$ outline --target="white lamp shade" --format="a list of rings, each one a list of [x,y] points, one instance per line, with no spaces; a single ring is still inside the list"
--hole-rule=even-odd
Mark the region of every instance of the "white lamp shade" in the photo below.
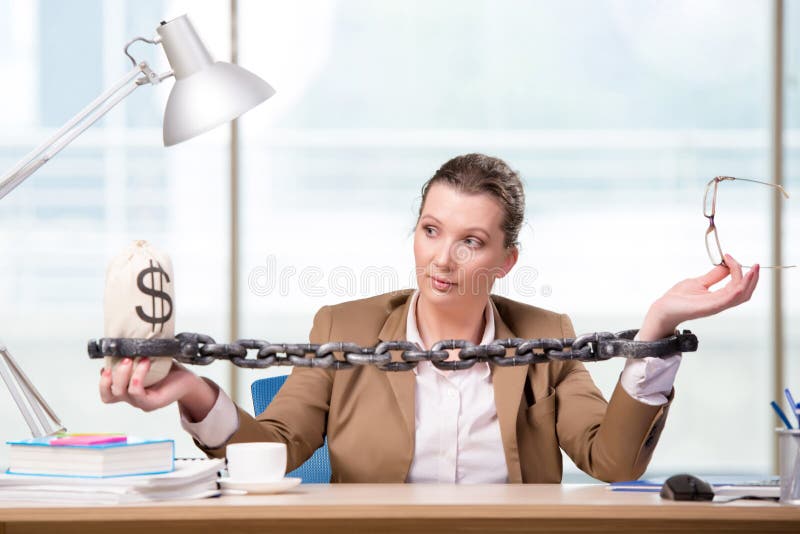
[[[182,15],[168,22],[162,22],[157,31],[175,77],[175,84],[170,94],[166,107],[163,126],[164,146],[171,146],[203,133],[236,118],[273,95],[275,91],[270,85],[256,75],[237,65],[214,61],[186,15]]]
[[[226,62],[215,62],[187,77],[177,79],[168,99],[164,115],[163,130],[164,146],[171,146],[201,134],[238,117],[275,94],[275,90],[266,82],[246,69]]]

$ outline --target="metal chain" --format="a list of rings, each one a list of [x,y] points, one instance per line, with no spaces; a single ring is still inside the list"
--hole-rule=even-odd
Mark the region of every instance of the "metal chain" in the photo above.
[[[196,365],[207,365],[216,360],[228,360],[238,367],[262,369],[277,366],[311,367],[337,370],[350,369],[358,366],[373,365],[384,371],[407,371],[416,367],[419,362],[428,361],[441,370],[457,370],[468,369],[481,361],[502,367],[528,365],[555,361],[574,360],[584,362],[602,361],[615,357],[634,359],[649,357],[665,358],[679,352],[695,352],[698,345],[697,337],[688,330],[660,340],[647,342],[632,341],[638,330],[628,330],[616,333],[599,332],[582,335],[576,338],[502,339],[483,345],[476,345],[464,340],[445,340],[435,343],[430,350],[424,350],[416,344],[406,341],[386,341],[371,347],[363,347],[355,343],[335,342],[320,344],[297,344],[271,343],[264,340],[244,339],[228,344],[217,343],[209,336],[196,333],[182,333],[171,339],[103,338],[89,341],[88,352],[90,358],[117,357],[171,357],[182,363]],[[401,351],[401,361],[391,361],[391,351]],[[458,350],[458,360],[449,360],[448,350]],[[247,357],[250,351],[255,352],[255,357]]]

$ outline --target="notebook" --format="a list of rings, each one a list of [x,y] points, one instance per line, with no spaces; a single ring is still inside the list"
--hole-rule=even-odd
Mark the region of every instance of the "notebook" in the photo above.
[[[174,468],[174,441],[170,439],[149,439],[120,435],[91,435],[82,434],[50,436],[6,442],[10,447],[7,474],[13,474],[95,478],[129,476],[171,472]]]
[[[715,496],[726,497],[739,497],[778,498],[780,494],[780,482],[779,477],[749,477],[738,475],[710,475],[699,477],[712,485]],[[659,493],[667,477],[646,479],[611,483],[606,487],[613,491],[644,492],[650,492]]]
[[[118,477],[94,478],[57,476],[53,477],[6,474],[0,474],[0,501],[76,504],[119,504],[173,500],[195,499],[220,495],[216,482],[220,472],[224,467],[224,460],[199,458],[197,459],[175,459],[175,470],[164,474]]]

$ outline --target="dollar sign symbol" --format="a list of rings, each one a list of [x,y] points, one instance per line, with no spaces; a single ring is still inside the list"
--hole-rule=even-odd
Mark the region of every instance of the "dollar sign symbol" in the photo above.
[[[137,284],[139,289],[145,294],[151,296],[152,302],[152,310],[153,316],[147,315],[141,306],[136,306],[136,312],[140,319],[152,324],[152,331],[156,331],[156,325],[160,324],[162,332],[165,323],[171,318],[172,312],[172,302],[170,296],[163,289],[164,279],[169,283],[170,279],[166,272],[161,268],[160,264],[154,265],[152,260],[150,260],[150,267],[142,270],[137,277]],[[145,286],[145,280],[148,274],[150,275],[150,286]],[[156,308],[156,299],[160,299],[160,315]],[[155,276],[158,272],[159,287],[156,289]],[[165,307],[169,309],[165,312]]]

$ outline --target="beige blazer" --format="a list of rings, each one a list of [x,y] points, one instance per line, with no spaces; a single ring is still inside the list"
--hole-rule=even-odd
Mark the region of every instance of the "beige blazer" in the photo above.
[[[637,479],[645,470],[665,422],[669,404],[653,407],[632,399],[618,383],[608,404],[581,362],[563,361],[520,367],[491,367],[498,421],[511,483],[560,483],[562,476],[562,448],[577,466],[595,478],[607,481]],[[287,444],[289,470],[296,468],[321,445],[327,432],[332,470],[332,482],[405,482],[412,461],[415,435],[415,375],[411,372],[383,372],[371,366],[339,371],[296,368],[268,408],[256,418],[238,408],[239,427],[227,443],[253,441],[279,441]],[[411,291],[406,290],[321,308],[314,319],[310,342],[347,341],[371,347],[381,341],[406,340],[406,323]],[[492,295],[497,339],[508,338],[575,337],[569,317]],[[224,447],[209,450],[198,443],[210,456],[224,457]],[[393,353],[393,359],[399,361],[399,353]]]

